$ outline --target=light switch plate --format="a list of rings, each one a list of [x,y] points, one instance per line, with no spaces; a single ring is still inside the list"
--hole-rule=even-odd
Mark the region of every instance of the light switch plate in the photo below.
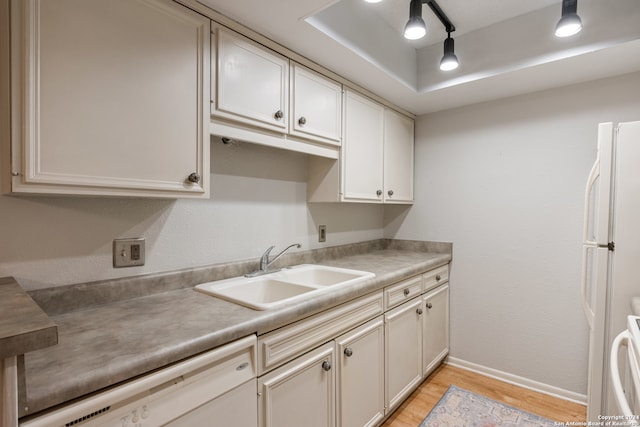
[[[145,238],[128,238],[126,239],[115,239],[113,242],[113,267],[118,268],[138,266],[141,266],[145,264]]]

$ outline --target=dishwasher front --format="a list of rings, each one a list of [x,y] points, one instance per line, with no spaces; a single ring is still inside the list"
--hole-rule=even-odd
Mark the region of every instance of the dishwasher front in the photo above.
[[[160,426],[187,427],[206,425],[212,427],[235,425],[245,427],[257,427],[256,335],[252,335],[149,374],[41,415],[36,414],[19,422],[20,427],[156,427]]]

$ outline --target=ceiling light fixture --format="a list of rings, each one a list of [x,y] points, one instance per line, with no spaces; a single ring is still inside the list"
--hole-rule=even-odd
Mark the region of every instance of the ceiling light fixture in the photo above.
[[[582,23],[580,18],[577,14],[577,0],[562,0],[562,10],[561,17],[556,27],[555,34],[558,37],[568,37],[577,34],[582,28]]]
[[[416,40],[421,38],[425,36],[427,31],[425,22],[422,18],[422,0],[410,0],[410,16],[408,21],[404,29],[404,38],[411,40]]]
[[[365,2],[370,3],[378,3],[382,1],[383,0],[365,0]]]
[[[454,52],[454,41],[451,37],[449,32],[447,37],[444,42],[444,54],[441,60],[440,65],[440,69],[444,71],[449,71],[458,68],[459,64],[457,57]]]

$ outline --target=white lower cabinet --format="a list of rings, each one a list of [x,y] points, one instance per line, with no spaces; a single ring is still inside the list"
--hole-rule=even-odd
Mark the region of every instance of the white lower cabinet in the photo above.
[[[338,364],[337,375],[337,427],[374,426],[385,417],[384,384],[384,328],[383,315],[347,333],[336,339],[337,357]]]
[[[380,291],[261,335],[258,339],[259,373],[264,374],[258,378],[258,418],[260,427],[296,427],[301,425],[324,427],[371,427],[380,425],[415,389],[432,370],[442,361],[449,351],[449,301],[448,264],[393,284]]]
[[[423,334],[422,319],[423,311],[422,298],[415,298],[384,314],[385,332],[385,364],[386,406],[389,411],[395,409],[422,380],[422,348]]]
[[[424,295],[422,299],[424,312],[423,319],[423,375],[428,375],[449,352],[449,285],[446,283]]]
[[[335,355],[334,342],[332,341],[258,378],[259,408],[259,427],[297,427],[301,426],[316,427],[333,427],[335,423]]]

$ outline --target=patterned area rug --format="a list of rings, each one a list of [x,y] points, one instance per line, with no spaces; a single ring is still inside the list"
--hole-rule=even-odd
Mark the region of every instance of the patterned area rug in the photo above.
[[[485,397],[451,385],[444,395],[428,415],[422,422],[419,427],[484,427],[507,426],[529,427],[552,426],[557,425],[552,421],[493,400]]]

